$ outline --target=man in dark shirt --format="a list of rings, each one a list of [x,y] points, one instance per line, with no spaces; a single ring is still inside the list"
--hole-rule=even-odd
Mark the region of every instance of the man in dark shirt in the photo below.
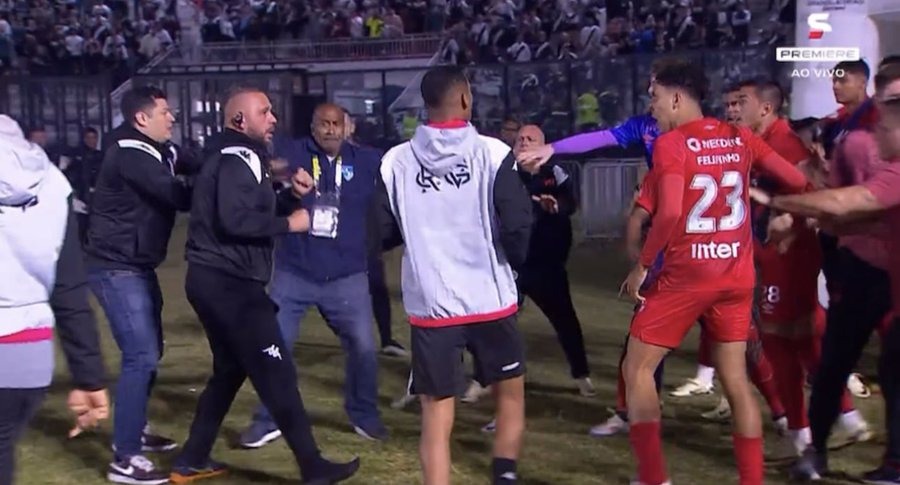
[[[553,325],[570,367],[570,373],[582,395],[593,396],[596,392],[590,378],[581,325],[574,308],[570,292],[566,264],[572,244],[572,227],[570,218],[577,208],[571,178],[561,166],[552,163],[541,167],[535,173],[519,172],[532,197],[535,217],[527,260],[520,272],[517,281],[522,302],[526,296],[531,298]],[[540,128],[534,125],[525,125],[519,132],[513,151],[517,153],[522,150],[545,143],[544,135]]]
[[[347,479],[358,471],[359,459],[343,464],[328,462],[320,454],[298,388],[295,368],[275,315],[276,307],[265,290],[272,270],[272,253],[275,235],[308,231],[310,224],[310,214],[300,207],[300,196],[312,190],[313,181],[306,171],[296,171],[291,188],[275,195],[267,170],[268,148],[276,122],[268,96],[256,89],[241,89],[233,92],[225,104],[226,130],[208,145],[214,152],[203,165],[196,183],[186,253],[188,264],[185,293],[202,322],[213,356],[213,374],[200,397],[189,438],[176,462],[171,478],[176,484],[224,474],[224,466],[210,460],[210,453],[222,422],[241,386],[248,377],[285,438],[297,461],[305,484],[327,485]]]
[[[75,208],[79,223],[79,239],[82,244],[86,243],[91,201],[95,185],[103,162],[103,153],[99,148],[99,134],[96,128],[88,127],[83,130],[82,145],[71,153],[71,162],[64,172],[69,180],[75,192]]]
[[[122,101],[123,125],[117,130],[120,136],[106,152],[93,194],[86,247],[89,282],[92,290],[103,308],[117,344],[122,352],[121,369],[116,394],[113,437],[115,458],[109,466],[108,479],[117,483],[144,484],[165,484],[169,475],[157,469],[142,453],[148,451],[169,451],[177,446],[174,441],[150,434],[147,425],[147,406],[163,347],[161,312],[163,303],[162,295],[155,270],[166,258],[168,244],[177,211],[188,209],[191,191],[174,176],[172,164],[164,145],[170,137],[174,119],[163,92],[150,86],[137,88],[125,94]]]

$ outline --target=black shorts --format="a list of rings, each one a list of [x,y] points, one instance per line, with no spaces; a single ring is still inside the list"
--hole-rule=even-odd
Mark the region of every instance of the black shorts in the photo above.
[[[438,398],[454,397],[463,393],[466,386],[466,371],[463,359],[463,352],[466,348],[474,355],[475,379],[483,386],[521,376],[525,373],[524,345],[516,323],[516,315],[496,321],[436,328],[412,327],[412,372],[410,386],[410,393]]]

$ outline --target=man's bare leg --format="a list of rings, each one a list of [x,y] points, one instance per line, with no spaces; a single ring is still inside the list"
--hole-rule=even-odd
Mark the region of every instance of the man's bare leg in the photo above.
[[[496,404],[496,429],[493,446],[493,459],[492,470],[495,484],[516,483],[516,462],[521,451],[525,426],[524,375],[499,382],[492,385]]]
[[[645,485],[659,485],[667,482],[668,478],[661,445],[660,426],[661,415],[658,395],[655,384],[654,373],[669,349],[645,343],[636,338],[630,338],[623,368],[626,384],[626,401],[630,426],[629,434],[633,452],[638,463],[638,481]]]
[[[762,428],[760,410],[747,375],[746,352],[746,342],[731,342],[727,343],[716,343],[714,347],[714,359],[723,391],[732,409],[732,414],[734,449],[741,485],[762,485],[764,473]]]
[[[419,453],[423,473],[424,485],[450,485],[451,460],[450,441],[454,421],[455,407],[455,399],[451,397],[439,399],[421,395],[422,417]]]

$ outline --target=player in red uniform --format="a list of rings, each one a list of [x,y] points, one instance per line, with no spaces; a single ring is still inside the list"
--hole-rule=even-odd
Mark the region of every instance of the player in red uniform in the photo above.
[[[679,344],[695,321],[702,316],[707,330],[715,342],[713,352],[717,371],[734,413],[734,445],[741,485],[761,485],[763,480],[763,445],[759,409],[748,381],[745,358],[746,340],[749,332],[755,277],[747,191],[751,166],[771,175],[789,191],[801,191],[806,184],[804,176],[749,131],[703,116],[700,104],[708,83],[701,67],[689,64],[677,64],[660,69],[651,93],[651,110],[664,134],[658,139],[651,182],[656,184],[657,198],[652,224],[638,263],[623,284],[623,290],[641,304],[633,319],[624,367],[632,447],[638,462],[638,484],[655,485],[669,483],[661,448],[659,402],[652,375],[662,358]],[[639,293],[648,269],[662,250],[665,263],[657,280],[644,296]]]
[[[774,381],[787,415],[787,433],[783,433],[785,451],[797,458],[809,444],[811,439],[803,389],[806,374],[814,371],[819,362],[821,337],[824,321],[814,317],[818,309],[818,277],[822,262],[821,250],[815,231],[802,221],[795,224],[791,218],[782,218],[780,222],[791,226],[788,237],[780,241],[766,241],[766,226],[769,220],[769,210],[758,205],[754,210],[758,228],[755,244],[755,256],[761,288],[761,297],[758,303],[760,329],[765,355],[774,370]],[[739,94],[740,115],[739,124],[748,128],[763,139],[774,151],[805,172],[808,179],[813,179],[815,168],[809,151],[780,113],[784,101],[783,92],[776,83],[752,81],[741,84]],[[845,392],[842,406],[844,414],[855,412],[849,392]],[[756,186],[771,187],[772,183],[764,178],[758,178]]]

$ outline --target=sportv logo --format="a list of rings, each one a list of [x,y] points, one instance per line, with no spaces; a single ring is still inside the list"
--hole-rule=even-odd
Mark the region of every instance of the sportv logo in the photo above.
[[[832,28],[828,21],[829,19],[829,13],[823,13],[814,13],[809,15],[807,19],[807,23],[810,29],[807,38],[817,40],[822,38],[825,32],[832,32]]]

